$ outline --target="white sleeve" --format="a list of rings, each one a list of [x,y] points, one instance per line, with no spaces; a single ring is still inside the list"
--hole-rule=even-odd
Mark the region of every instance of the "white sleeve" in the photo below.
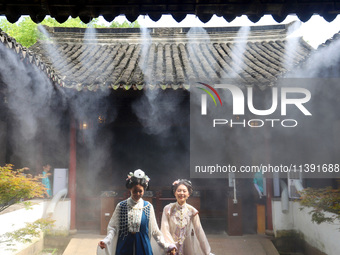
[[[168,214],[166,213],[168,210],[168,204],[163,210],[161,222],[161,231],[166,241],[167,242],[172,243],[174,244],[175,242],[170,232],[170,220]]]
[[[120,207],[118,203],[111,218],[107,228],[107,236],[102,240],[106,245],[110,245],[113,239],[117,234],[119,230],[120,220],[119,221],[120,211]]]
[[[150,230],[152,235],[158,244],[160,246],[167,251],[170,247],[170,249],[175,248],[175,245],[173,244],[166,243],[163,236],[162,232],[160,231],[157,223],[153,206],[150,203]]]
[[[193,223],[193,227],[195,231],[196,235],[202,250],[205,255],[209,255],[211,253],[211,249],[208,241],[205,234],[203,229],[201,225],[198,213],[192,218]]]

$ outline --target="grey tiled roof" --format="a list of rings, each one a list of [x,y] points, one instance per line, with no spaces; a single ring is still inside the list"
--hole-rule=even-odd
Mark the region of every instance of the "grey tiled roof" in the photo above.
[[[330,45],[336,41],[338,41],[340,38],[340,31],[336,33],[330,38],[323,43],[319,45],[318,49],[321,49],[326,47]]]
[[[96,29],[95,36],[84,29],[78,28],[47,28],[51,40],[40,41],[30,48],[46,65],[55,82],[60,86],[80,90],[92,90],[111,88],[142,89],[146,86],[159,86],[163,88],[186,88],[197,82],[218,83],[230,78],[235,78],[241,83],[248,86],[254,85],[264,88],[273,84],[277,77],[288,71],[283,64],[288,60],[297,65],[311,54],[311,47],[300,38],[293,54],[285,55],[287,25],[276,25],[272,26],[251,27],[246,40],[236,32],[240,29],[235,27],[198,29],[194,32],[188,28],[155,28],[148,31],[146,37],[144,32],[139,29]]]
[[[323,43],[318,46],[317,50],[312,53],[306,60],[302,62],[291,72],[291,76],[315,78],[339,78],[339,71],[340,59],[339,55],[340,43],[340,32],[336,32],[332,37],[328,39]]]
[[[15,54],[18,58],[18,60],[22,61],[24,63],[35,66],[47,75],[48,78],[55,84],[60,84],[60,78],[54,72],[53,66],[44,63],[39,55],[23,46],[19,43],[12,37],[0,29],[0,44],[5,47],[9,50],[15,53]],[[4,63],[0,58],[1,65],[7,64],[9,63]]]

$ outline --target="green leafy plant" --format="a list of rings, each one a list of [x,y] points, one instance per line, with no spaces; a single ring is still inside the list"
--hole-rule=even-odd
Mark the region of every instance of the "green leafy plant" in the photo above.
[[[31,223],[26,223],[25,222],[26,226],[17,230],[10,232],[8,232],[0,236],[0,243],[7,243],[7,246],[10,247],[16,245],[13,243],[17,242],[24,243],[29,243],[33,241],[33,238],[39,237],[42,233],[40,232],[47,233],[54,223],[54,220],[50,219],[51,218],[43,219],[43,218],[35,221]]]
[[[312,222],[319,224],[324,223],[322,222],[335,223],[337,219],[340,222],[340,189],[333,189],[330,187],[326,188],[318,189],[308,188],[304,189],[301,193],[301,198],[300,203],[302,206],[301,211],[305,207],[310,207],[313,209],[309,213],[312,217]],[[334,215],[326,216],[325,212],[333,213]]]
[[[0,28],[7,33],[7,34],[16,39],[16,41],[23,45],[23,46],[28,47],[36,42],[38,37],[39,37],[40,32],[38,31],[37,26],[29,17],[25,17],[18,22],[13,24],[9,22],[5,19],[4,18],[0,19]]]
[[[45,248],[42,252],[43,254],[47,253],[51,255],[57,254],[58,250],[57,248]]]
[[[109,27],[114,28],[139,28],[140,26],[138,22],[139,21],[135,21],[131,23],[130,23],[126,21],[125,21],[122,23],[116,22],[114,21],[110,23]]]
[[[16,170],[13,169],[13,165],[8,164],[0,168],[0,212],[3,211],[12,205],[20,202],[23,200],[38,197],[43,197],[46,191],[46,189],[41,181],[42,175],[34,177],[28,174],[24,174],[24,171],[29,169],[25,168]],[[39,237],[42,230],[45,233],[53,224],[54,220],[48,219],[39,219],[32,223],[26,223],[25,227],[12,232],[8,232],[0,236],[0,242],[7,243],[7,246],[13,246],[13,242],[19,242],[24,243],[31,242],[34,237]],[[29,200],[22,203],[26,209],[30,209],[33,204]]]
[[[17,22],[13,24],[7,21],[7,19],[3,18],[0,19],[0,28],[22,45],[26,47],[30,47],[31,45],[35,44],[38,39],[46,39],[43,34],[39,30],[37,24],[32,21],[30,17],[23,17]],[[53,18],[47,17],[39,24],[44,25],[51,27],[76,27],[85,28],[89,27],[98,28],[105,28],[109,27],[113,28],[118,27],[134,27],[132,28],[141,27],[137,21],[130,23],[126,21],[122,23],[117,22],[113,21],[107,25],[100,23],[98,18],[92,19],[87,25],[78,18],[70,18],[63,23],[59,23]]]
[[[37,197],[43,197],[46,191],[46,189],[41,181],[42,176],[38,176],[34,177],[30,175],[25,175],[23,172],[28,169],[26,168],[15,170],[13,169],[13,165],[8,164],[3,167],[0,166],[0,212],[4,210],[10,206],[23,200],[32,198]],[[23,205],[30,206],[29,202],[27,202]]]

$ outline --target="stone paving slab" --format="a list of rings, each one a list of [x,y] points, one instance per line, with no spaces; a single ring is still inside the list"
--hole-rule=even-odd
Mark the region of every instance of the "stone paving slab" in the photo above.
[[[70,241],[70,242],[64,252],[63,255],[96,255],[97,247],[98,243],[103,237],[104,236],[92,234],[76,234]]]
[[[220,235],[207,235],[212,251],[216,255],[280,255],[268,237],[264,235],[257,235],[233,236],[229,236],[225,234]],[[100,235],[90,234],[76,234],[71,240],[64,252],[63,255],[96,255],[97,248],[97,244],[104,236]]]
[[[276,249],[270,239],[263,235],[252,235],[240,236],[234,237],[236,236],[218,235],[207,235],[208,239],[212,249],[212,252],[216,255],[280,255]]]

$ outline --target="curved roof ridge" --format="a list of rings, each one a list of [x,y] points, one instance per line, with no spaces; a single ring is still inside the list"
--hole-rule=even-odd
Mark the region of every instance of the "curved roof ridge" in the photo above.
[[[332,36],[332,37],[328,39],[323,43],[318,46],[318,49],[320,49],[328,46],[334,42],[338,40],[339,40],[340,36],[340,31],[336,33]]]
[[[0,29],[0,43],[4,46],[10,50],[12,50],[19,58],[19,59],[25,63],[30,64],[37,66],[40,70],[44,72],[51,81],[55,84],[62,86],[62,80],[59,76],[59,75],[54,72],[54,67],[44,62],[39,54],[23,46],[19,43],[16,40],[16,39],[8,35],[7,33]]]

